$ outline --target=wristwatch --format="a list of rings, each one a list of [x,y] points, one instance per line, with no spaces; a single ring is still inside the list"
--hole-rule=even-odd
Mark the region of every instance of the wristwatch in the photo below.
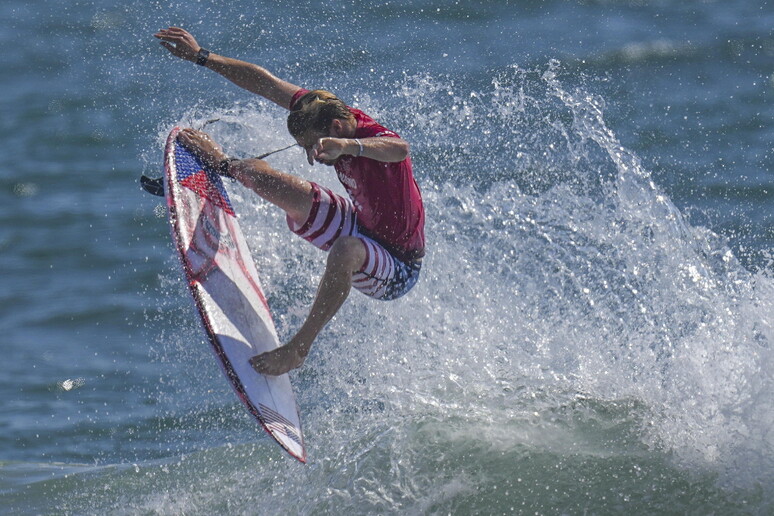
[[[201,47],[197,54],[197,57],[196,64],[201,66],[205,66],[209,57],[210,53],[209,51]]]

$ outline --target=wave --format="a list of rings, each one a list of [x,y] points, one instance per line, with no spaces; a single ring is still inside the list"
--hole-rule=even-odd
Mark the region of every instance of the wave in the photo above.
[[[682,40],[666,38],[658,38],[628,42],[613,50],[583,57],[585,63],[605,69],[622,65],[639,66],[665,64],[710,63],[717,67],[725,63],[745,63],[765,70],[765,56],[760,54],[759,49],[770,47],[772,43],[771,37],[762,32],[760,34],[730,33],[725,38],[705,41],[699,36],[691,39]]]

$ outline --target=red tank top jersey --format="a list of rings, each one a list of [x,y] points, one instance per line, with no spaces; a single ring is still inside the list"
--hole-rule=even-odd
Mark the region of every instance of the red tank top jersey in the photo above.
[[[352,200],[355,207],[361,232],[375,239],[402,260],[412,260],[423,256],[425,243],[424,230],[424,209],[420,191],[414,178],[410,156],[400,162],[381,162],[369,158],[347,155],[339,158],[334,165],[338,177]],[[350,107],[357,124],[354,138],[389,137],[399,138],[398,134],[386,128],[361,111]],[[300,89],[293,97],[290,103],[291,108],[308,90]]]

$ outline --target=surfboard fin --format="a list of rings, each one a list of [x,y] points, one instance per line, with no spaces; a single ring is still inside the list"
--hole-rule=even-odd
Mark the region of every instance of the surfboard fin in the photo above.
[[[143,189],[147,192],[153,195],[162,197],[165,195],[164,190],[163,182],[163,178],[161,177],[154,179],[148,177],[143,174],[140,179],[140,183]]]

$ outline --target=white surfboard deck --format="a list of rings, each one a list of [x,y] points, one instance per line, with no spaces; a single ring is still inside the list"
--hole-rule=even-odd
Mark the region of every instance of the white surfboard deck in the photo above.
[[[219,175],[208,168],[176,139],[180,130],[176,127],[171,132],[166,143],[164,185],[173,238],[181,259],[186,279],[209,340],[223,370],[241,401],[269,434],[292,456],[302,462],[307,461],[299,413],[288,375],[264,376],[254,371],[248,360],[255,355],[277,348],[279,344],[271,314],[259,281],[258,273],[226,191]]]

